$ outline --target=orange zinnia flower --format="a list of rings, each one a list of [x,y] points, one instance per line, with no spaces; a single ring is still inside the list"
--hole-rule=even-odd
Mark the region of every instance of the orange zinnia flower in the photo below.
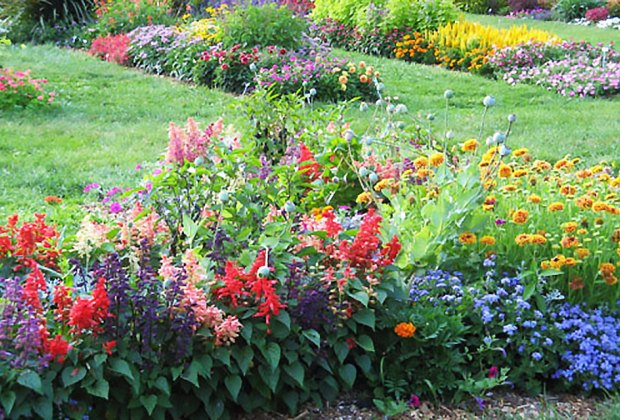
[[[406,338],[412,338],[416,331],[416,328],[413,323],[409,322],[401,322],[395,326],[394,331],[399,337]]]

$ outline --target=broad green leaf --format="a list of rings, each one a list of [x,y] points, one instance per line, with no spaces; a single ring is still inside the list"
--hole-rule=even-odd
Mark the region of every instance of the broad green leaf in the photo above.
[[[198,364],[195,360],[190,363],[190,364],[188,368],[186,369],[181,377],[185,380],[193,384],[196,388],[200,387],[198,380]]]
[[[93,386],[86,387],[86,391],[90,394],[94,396],[102,398],[107,400],[109,392],[109,383],[104,379],[98,379]]]
[[[356,340],[357,344],[363,349],[366,351],[370,352],[374,352],[375,351],[374,344],[371,338],[367,335],[360,335]]]
[[[304,373],[305,375],[304,369],[300,362],[296,362],[289,365],[284,365],[283,368],[286,373],[294,380],[295,380],[300,387],[304,388]]]
[[[357,322],[364,325],[368,326],[374,330],[375,326],[375,314],[373,309],[365,308],[353,314],[353,319]]]
[[[251,363],[254,356],[254,352],[250,346],[243,346],[239,347],[235,347],[233,350],[233,357],[236,361],[244,377],[249,369]]]
[[[225,407],[224,406],[224,402],[220,399],[216,399],[214,403],[206,404],[205,407],[206,411],[210,419],[219,419],[222,415],[224,412]]]
[[[236,402],[242,385],[242,381],[239,375],[229,375],[223,380],[234,401]]]
[[[340,341],[336,343],[335,348],[336,355],[340,363],[342,364],[346,358],[350,351],[349,345],[344,342]]]
[[[358,291],[352,292],[350,291],[346,293],[351,297],[359,302],[366,307],[368,306],[369,301],[369,297],[367,293],[362,291]]]
[[[52,399],[46,397],[42,397],[37,399],[33,406],[34,411],[43,419],[49,419],[53,418],[53,408]]]
[[[0,393],[0,404],[1,402],[3,408],[6,415],[10,415],[10,414],[12,410],[16,399],[16,395],[15,392],[8,390],[3,391],[5,392]]]
[[[154,387],[158,389],[164,393],[165,395],[170,396],[171,394],[171,389],[170,385],[168,381],[165,377],[161,376],[162,377],[158,377],[154,383]]]
[[[17,379],[17,383],[38,393],[43,394],[42,388],[42,384],[40,376],[35,372],[31,370],[26,370],[19,375]]]
[[[134,379],[131,369],[128,363],[124,360],[117,358],[113,358],[109,360],[110,366],[110,370],[114,372],[118,373],[126,377],[129,381],[133,381]]]
[[[143,395],[145,396],[140,396],[140,402],[144,407],[146,410],[149,416],[151,416],[153,412],[157,405],[158,400],[157,396],[153,395]]]
[[[350,364],[346,364],[339,368],[339,374],[341,378],[349,388],[353,388],[352,387],[356,379],[357,371],[354,365]]]
[[[312,329],[308,330],[305,330],[302,332],[303,336],[314,344],[318,347],[320,347],[320,339],[321,341],[320,335],[316,330]]]
[[[76,383],[82,380],[86,376],[87,372],[86,368],[81,367],[77,368],[77,367],[70,366],[63,369],[61,376],[64,386],[66,387]]]
[[[280,359],[281,355],[281,351],[280,346],[276,343],[268,343],[267,346],[261,349],[263,355],[269,364],[272,369],[274,369],[278,366]]]

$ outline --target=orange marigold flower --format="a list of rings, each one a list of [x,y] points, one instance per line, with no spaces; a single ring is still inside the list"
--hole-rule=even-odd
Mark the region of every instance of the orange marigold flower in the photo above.
[[[548,206],[548,210],[551,212],[561,211],[564,210],[564,204],[560,202],[554,202]]]
[[[469,245],[473,244],[475,243],[477,239],[476,235],[471,232],[464,232],[459,236],[459,240],[462,244]]]
[[[608,275],[603,277],[607,285],[612,286],[616,285],[618,282],[618,278],[612,274]]]
[[[526,223],[529,217],[529,212],[523,209],[519,209],[514,212],[512,216],[512,220],[513,222],[518,224],[522,224]]]
[[[605,202],[599,201],[597,201],[593,203],[592,208],[593,211],[598,212],[608,211],[609,207]]]
[[[550,269],[551,268],[551,264],[550,261],[546,260],[544,261],[542,261],[540,267],[541,265],[541,269],[546,270]]]
[[[561,187],[560,192],[562,195],[571,196],[575,195],[576,193],[576,187],[567,184]]]
[[[364,74],[363,74],[359,76],[359,80],[360,82],[366,84],[364,83],[368,83],[369,80],[368,77]]]
[[[496,239],[494,237],[486,235],[481,237],[479,242],[484,245],[491,246],[495,244],[496,243]]]
[[[540,172],[550,170],[552,167],[550,163],[546,161],[542,160],[536,160],[533,165],[534,169]]]
[[[579,171],[575,174],[577,178],[584,179],[588,178],[592,176],[592,172],[589,170],[582,170],[580,171]]]
[[[558,170],[569,166],[570,164],[568,160],[566,159],[562,159],[558,161],[557,161],[555,165],[554,166],[555,169]]]
[[[529,234],[518,234],[515,239],[515,243],[519,246],[523,246],[527,244],[531,243]]]
[[[45,203],[50,204],[57,204],[62,203],[62,199],[60,197],[56,196],[48,196],[44,198]]]
[[[528,173],[527,171],[523,169],[519,169],[519,170],[514,171],[513,176],[517,178],[519,177],[523,177],[528,175]]]
[[[592,207],[594,202],[593,201],[590,197],[586,196],[582,196],[582,197],[577,198],[575,202],[578,207],[582,209],[588,209]]]
[[[498,174],[500,178],[509,178],[511,177],[513,172],[511,167],[507,165],[503,164],[501,164],[498,171]]]
[[[512,184],[510,184],[505,186],[501,189],[505,192],[512,192],[517,190],[517,186]]]
[[[613,274],[615,272],[615,268],[614,264],[610,263],[602,263],[599,268],[600,273],[604,276]]]
[[[577,265],[578,261],[575,258],[571,257],[567,257],[564,262],[564,265],[570,267]]]
[[[414,166],[417,168],[427,167],[429,163],[428,158],[424,156],[420,156],[414,160]]]
[[[579,239],[573,236],[569,236],[567,237],[563,237],[561,241],[561,246],[564,248],[571,248],[580,246],[580,244]]]
[[[551,267],[557,270],[561,269],[561,268],[564,264],[566,260],[565,256],[561,254],[559,254],[550,260],[550,263]]]
[[[513,151],[513,156],[518,157],[524,155],[528,153],[528,149],[524,148],[520,148]]]
[[[475,139],[470,139],[466,141],[465,141],[461,149],[464,152],[472,152],[476,151],[479,145],[479,142]]]
[[[563,228],[566,233],[572,233],[576,231],[578,226],[579,225],[575,222],[568,222],[563,225]]]
[[[364,204],[372,202],[372,196],[370,192],[362,192],[364,193],[359,194],[356,199],[356,202],[360,204]]]
[[[575,250],[575,255],[576,253],[577,257],[581,259],[585,258],[590,255],[590,251],[586,248],[579,248]]]
[[[584,235],[588,233],[587,229],[582,229],[584,228],[577,230],[576,234],[577,233],[579,235]]]
[[[535,194],[533,194],[528,197],[527,201],[532,203],[536,203],[536,204],[541,202],[542,201],[541,197]]]
[[[538,245],[546,244],[548,242],[547,241],[546,237],[542,234],[533,234],[535,235],[530,235],[530,243]]]
[[[429,157],[430,165],[436,167],[444,163],[445,159],[445,155],[442,153],[436,153],[432,155]]]
[[[409,322],[401,322],[395,326],[394,331],[399,337],[406,338],[412,338],[416,331],[416,328],[413,323]]]
[[[423,169],[419,169],[416,173],[416,176],[420,178],[425,178],[431,175],[432,173],[432,171],[431,170],[422,168]]]

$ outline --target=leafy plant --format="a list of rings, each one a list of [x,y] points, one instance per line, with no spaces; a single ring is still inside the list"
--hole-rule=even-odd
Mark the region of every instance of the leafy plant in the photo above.
[[[555,13],[559,16],[559,18],[566,21],[570,21],[579,18],[583,18],[588,10],[599,7],[605,6],[604,0],[560,0],[554,8]]]

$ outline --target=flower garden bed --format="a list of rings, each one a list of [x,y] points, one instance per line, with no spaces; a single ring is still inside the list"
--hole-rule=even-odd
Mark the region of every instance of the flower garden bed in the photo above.
[[[479,102],[482,118],[476,139],[448,130],[455,92],[445,91],[444,132],[433,131],[434,115],[418,121],[398,99],[382,97],[379,71],[365,63],[325,58],[321,42],[287,36],[272,44],[255,41],[265,34],[248,24],[268,17],[294,31],[298,20],[286,9],[210,10],[210,17],[176,26],[139,24],[107,3],[99,5],[99,23],[114,33],[133,25],[132,32],[97,37],[90,52],[105,59],[243,94],[238,122],[250,128],[244,134],[221,118],[206,125],[189,117],[185,126],[169,123],[168,146],[158,161],[138,164],[144,179],[134,185],[84,185],[84,207],[58,218],[43,214],[10,216],[0,229],[0,417],[122,417],[183,418],[191,416],[236,417],[240,413],[300,416],[352,392],[368,414],[427,416],[434,412],[459,417],[465,408],[491,415],[510,406],[512,391],[537,395],[548,390],[596,396],[615,392],[620,382],[619,319],[620,227],[620,175],[615,161],[588,165],[569,155],[548,163],[511,141],[517,115],[507,115],[504,129],[488,129],[487,116],[495,110],[496,99],[488,95]],[[491,31],[473,24],[442,24],[428,40],[419,33],[404,40],[410,58],[437,59],[436,44],[449,51],[441,62],[475,69],[494,64],[510,72],[533,68],[565,48],[574,51],[579,63],[599,53],[586,44],[558,44],[545,33],[538,33],[541,43],[520,45],[531,33]],[[357,134],[343,116],[344,104],[315,108],[315,99],[336,101],[356,97],[374,100],[374,105],[360,104],[361,112],[373,112],[369,129]],[[592,85],[551,87],[581,96],[613,95],[618,84],[610,78]],[[471,38],[502,40],[502,64],[483,61],[493,42],[470,47]],[[404,22],[395,1],[390,11],[367,9],[386,22]],[[62,210],[62,198],[47,196],[49,208]],[[568,414],[593,412],[589,405],[576,404]],[[235,42],[242,34],[256,38],[244,46]],[[529,415],[545,411],[530,400]],[[610,63],[618,54],[607,50]]]

